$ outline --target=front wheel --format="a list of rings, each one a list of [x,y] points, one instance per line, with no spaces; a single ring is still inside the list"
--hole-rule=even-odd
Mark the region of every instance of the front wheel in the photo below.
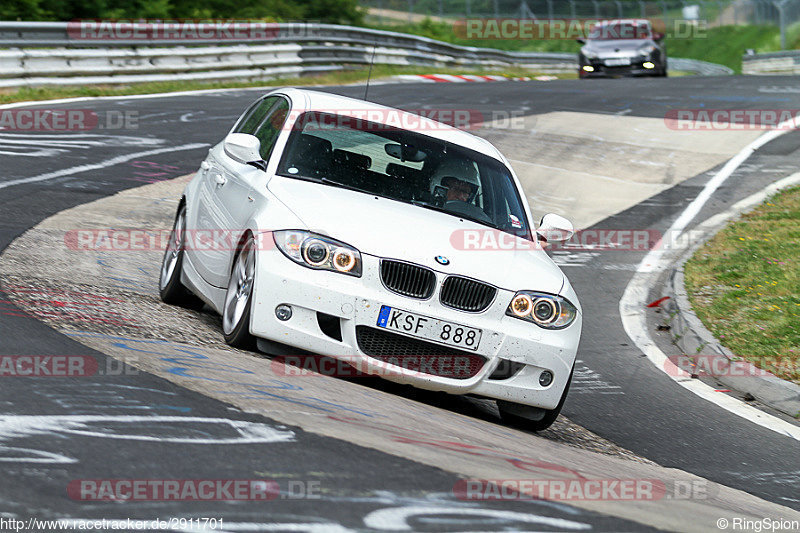
[[[252,301],[252,293],[255,279],[256,263],[256,257],[255,244],[252,236],[248,236],[244,243],[239,248],[230,277],[223,310],[223,332],[226,343],[234,347],[251,350],[256,349],[256,341],[250,332],[250,321]]]
[[[554,409],[548,410],[539,410],[544,412],[542,418],[534,419],[519,415],[520,408],[524,408],[528,406],[519,406],[505,402],[498,401],[498,407],[502,420],[510,425],[536,432],[542,431],[550,427],[558,417],[566,400],[571,384],[574,369],[574,365],[558,404]]]

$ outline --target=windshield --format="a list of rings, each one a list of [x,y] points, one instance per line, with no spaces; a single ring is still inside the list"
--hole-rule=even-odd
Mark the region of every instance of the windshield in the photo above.
[[[291,134],[277,173],[285,177],[318,181],[327,185],[343,187],[438,211],[522,236],[529,234],[523,206],[508,168],[499,161],[460,146],[406,130],[343,116],[309,111],[300,117]]]
[[[651,38],[650,26],[647,21],[637,22],[618,22],[601,24],[597,24],[592,30],[588,38],[591,40],[608,40],[631,39],[647,39]]]

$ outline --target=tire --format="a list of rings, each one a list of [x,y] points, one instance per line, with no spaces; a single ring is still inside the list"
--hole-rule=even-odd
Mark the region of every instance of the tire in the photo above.
[[[159,284],[159,289],[161,300],[168,304],[194,309],[201,309],[204,303],[181,283],[181,277],[185,248],[186,210],[185,205],[181,205],[177,214],[162,261]]]
[[[533,420],[511,412],[507,407],[505,407],[503,402],[497,402],[502,420],[510,425],[523,429],[536,432],[542,431],[548,429],[557,419],[562,409],[568,395],[574,371],[574,366],[573,366],[562,396],[557,406],[551,410],[544,410],[544,416],[538,420]]]
[[[248,235],[244,242],[240,245],[234,260],[223,309],[223,331],[225,342],[231,346],[242,349],[251,350],[256,350],[256,339],[250,334],[250,322],[252,302],[252,294],[255,278],[255,264],[256,256],[255,243],[252,235]]]

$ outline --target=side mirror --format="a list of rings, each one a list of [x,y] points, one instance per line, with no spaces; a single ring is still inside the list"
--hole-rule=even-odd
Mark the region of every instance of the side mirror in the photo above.
[[[579,38],[575,40],[580,44],[586,44],[586,39],[582,38]]]
[[[563,242],[569,240],[574,233],[574,228],[571,222],[565,218],[555,214],[549,213],[542,217],[539,227],[536,231],[538,237],[548,242]]]
[[[260,140],[253,135],[241,133],[232,133],[227,136],[223,143],[223,147],[226,154],[237,162],[244,164],[249,164],[261,168],[265,166],[260,154]]]

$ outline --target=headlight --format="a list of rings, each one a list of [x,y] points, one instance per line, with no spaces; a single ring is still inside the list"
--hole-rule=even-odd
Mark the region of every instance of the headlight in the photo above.
[[[652,45],[646,45],[640,48],[639,47],[638,53],[641,55],[648,55],[652,53],[656,50],[656,47]]]
[[[358,250],[346,244],[324,236],[301,230],[283,230],[273,232],[273,238],[279,250],[290,259],[299,264],[313,269],[334,271],[359,277],[361,276],[361,256]]]
[[[595,59],[599,56],[598,55],[597,53],[593,52],[586,47],[582,47],[580,51],[583,56],[588,59]]]
[[[521,291],[516,294],[507,308],[506,315],[532,322],[543,328],[550,329],[563,329],[572,323],[578,314],[575,306],[565,298],[559,296],[529,291]]]

